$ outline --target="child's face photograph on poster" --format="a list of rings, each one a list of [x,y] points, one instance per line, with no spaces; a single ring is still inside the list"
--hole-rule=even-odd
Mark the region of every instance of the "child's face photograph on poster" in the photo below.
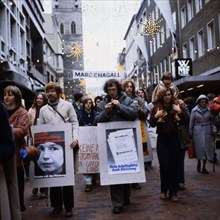
[[[145,182],[145,176],[142,145],[141,138],[140,121],[119,121],[121,122],[116,122],[98,123],[98,145],[103,147],[99,147],[99,155],[102,155],[99,160],[100,162],[100,173],[101,185],[107,185],[120,184],[140,182]]]
[[[52,132],[47,132],[35,133],[34,135],[34,139],[35,147],[40,150],[40,155],[38,159],[35,164],[35,170],[34,174],[35,178],[44,178],[58,176],[65,176],[66,174],[65,157],[65,150],[64,131],[56,131]]]
[[[59,126],[53,125],[42,125],[32,126],[31,129],[34,145],[40,152],[38,159],[31,164],[30,177],[31,185],[35,187],[60,186],[65,185],[74,185],[73,150],[69,147],[72,139],[71,132],[71,125],[67,123]]]

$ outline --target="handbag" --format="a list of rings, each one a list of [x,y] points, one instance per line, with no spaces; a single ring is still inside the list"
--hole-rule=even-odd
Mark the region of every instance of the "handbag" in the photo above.
[[[188,149],[188,155],[189,159],[191,159],[195,158],[195,151],[194,144],[192,143],[190,143]]]

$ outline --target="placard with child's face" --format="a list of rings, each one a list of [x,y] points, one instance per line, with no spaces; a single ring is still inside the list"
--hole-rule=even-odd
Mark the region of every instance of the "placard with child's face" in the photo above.
[[[43,125],[32,126],[31,131],[34,143],[34,146],[40,150],[40,154],[38,159],[32,163],[31,167],[30,178],[30,182],[33,187],[46,187],[68,185],[74,185],[74,181],[73,150],[69,147],[72,139],[71,134],[71,124],[66,123],[64,124],[54,125],[52,126],[47,124]]]

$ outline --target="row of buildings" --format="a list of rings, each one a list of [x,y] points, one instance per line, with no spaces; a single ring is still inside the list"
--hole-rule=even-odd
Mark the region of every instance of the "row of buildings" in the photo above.
[[[202,93],[206,94],[212,92],[216,94],[220,94],[220,6],[220,0],[143,0],[138,12],[133,16],[131,20],[124,38],[126,42],[126,47],[121,52],[119,58],[119,64],[125,67],[128,80],[133,79],[138,87],[142,87],[148,89],[148,95],[151,96],[152,90],[159,81],[163,72],[168,71],[172,72],[175,84],[177,85],[183,98],[190,96],[197,96]],[[143,24],[150,24],[151,21],[159,29],[153,33],[151,27]],[[151,34],[155,35],[152,38]]]
[[[220,0],[143,0],[138,11],[131,19],[124,37],[126,45],[119,54],[118,61],[120,66],[123,66],[126,73],[126,79],[133,79],[138,87],[146,88],[150,97],[154,86],[160,81],[163,71],[171,71],[175,82],[179,89],[183,98],[189,96],[196,96],[200,94],[212,92],[216,94],[220,94],[219,86],[220,82]],[[0,95],[7,84],[14,84],[20,87],[27,105],[31,103],[36,92],[42,91],[46,83],[51,81],[59,83],[64,89],[66,97],[70,102],[75,92],[85,92],[85,80],[73,79],[73,70],[83,70],[85,65],[81,54],[83,47],[82,14],[82,0],[52,0],[52,14],[46,14],[41,0],[0,0]],[[157,31],[153,30],[156,24]]]
[[[30,105],[36,92],[44,90],[44,85],[49,82],[56,82],[66,89],[68,98],[72,101],[74,92],[84,90],[80,86],[80,80],[73,81],[71,69],[83,69],[83,57],[79,57],[76,63],[75,53],[76,45],[82,45],[82,14],[81,1],[75,0],[52,0],[52,14],[46,14],[41,0],[0,0],[0,88],[0,95],[6,85],[13,84],[19,86],[27,105]]]

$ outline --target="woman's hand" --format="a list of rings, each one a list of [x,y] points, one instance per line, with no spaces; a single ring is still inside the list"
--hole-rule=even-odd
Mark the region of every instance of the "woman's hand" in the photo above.
[[[154,117],[157,118],[159,118],[163,116],[164,112],[164,110],[162,108],[161,110],[158,108],[156,113]]]
[[[72,149],[78,145],[78,140],[77,139],[73,139],[72,144],[71,142],[70,146]]]
[[[175,105],[176,104],[172,104],[172,106],[173,110],[179,114],[183,111],[180,109],[180,105],[179,104]]]

